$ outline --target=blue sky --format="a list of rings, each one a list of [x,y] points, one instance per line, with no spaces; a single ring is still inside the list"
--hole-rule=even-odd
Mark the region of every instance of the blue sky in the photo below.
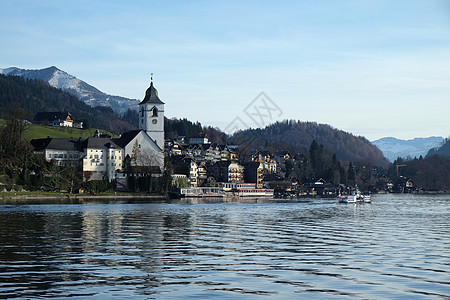
[[[295,119],[323,123],[372,140],[387,136],[405,139],[438,135],[446,137],[450,135],[450,0],[371,1],[329,0],[304,1],[66,1],[0,0],[0,68],[15,66],[27,69],[38,69],[54,65],[107,93],[142,100],[152,72],[161,99],[166,103],[165,112],[168,117],[182,117],[224,129],[238,117],[248,126],[257,126],[244,111],[262,91],[280,111],[270,120]]]

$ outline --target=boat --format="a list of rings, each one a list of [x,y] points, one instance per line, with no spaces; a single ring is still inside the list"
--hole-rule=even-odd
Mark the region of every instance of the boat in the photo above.
[[[261,188],[257,188],[255,183],[222,183],[221,186],[213,187],[199,187],[179,188],[178,192],[174,193],[176,197],[180,198],[185,197],[240,197],[274,197],[274,189]]]
[[[339,203],[348,203],[346,204],[353,203],[357,203],[357,196],[356,194],[354,195],[346,195],[339,197]]]
[[[181,188],[179,189],[179,193],[180,197],[224,197],[224,194],[219,187],[192,187],[188,188]]]
[[[274,197],[274,189],[258,188],[255,183],[221,183],[221,190],[225,192],[225,195],[235,196],[242,197]]]

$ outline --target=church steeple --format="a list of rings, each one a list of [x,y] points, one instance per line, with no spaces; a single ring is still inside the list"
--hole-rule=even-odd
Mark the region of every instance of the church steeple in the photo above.
[[[146,91],[145,97],[144,98],[140,104],[148,103],[159,104],[165,104],[159,99],[157,90],[156,89],[153,84],[153,76],[151,76],[151,81],[150,86]]]
[[[158,93],[156,89],[153,84],[153,75],[152,73],[150,87],[146,91],[145,97],[139,104],[139,128],[145,131],[149,137],[155,141],[157,145],[162,149],[164,149],[164,103],[159,98]]]

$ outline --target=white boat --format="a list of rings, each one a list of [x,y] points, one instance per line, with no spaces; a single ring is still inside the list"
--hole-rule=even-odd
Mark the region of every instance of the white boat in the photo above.
[[[341,196],[339,200],[339,203],[357,203],[357,195],[344,195],[346,196]]]
[[[272,189],[241,189],[237,191],[237,195],[240,197],[273,197],[274,195],[274,190]]]

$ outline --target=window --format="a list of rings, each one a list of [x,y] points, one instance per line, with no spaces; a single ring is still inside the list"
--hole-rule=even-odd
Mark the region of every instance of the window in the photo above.
[[[52,158],[52,154],[50,152],[48,155],[49,158]]]
[[[153,117],[157,117],[158,115],[158,109],[155,107],[153,107],[151,111],[152,111],[152,115]]]

